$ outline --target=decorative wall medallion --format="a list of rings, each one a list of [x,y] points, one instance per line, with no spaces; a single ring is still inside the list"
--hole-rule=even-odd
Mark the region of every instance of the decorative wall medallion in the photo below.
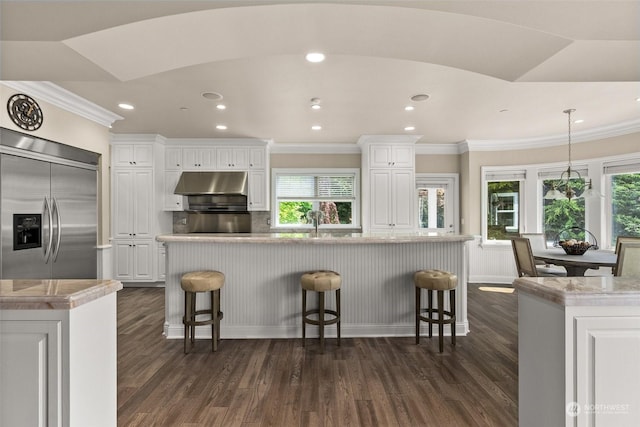
[[[15,94],[9,98],[7,105],[7,109],[10,116],[14,123],[22,129],[28,131],[35,131],[43,124],[43,113],[37,102],[29,96],[22,94]]]

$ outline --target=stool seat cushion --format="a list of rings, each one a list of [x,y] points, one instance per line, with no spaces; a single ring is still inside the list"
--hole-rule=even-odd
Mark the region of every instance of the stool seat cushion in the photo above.
[[[440,270],[419,270],[414,275],[415,286],[420,288],[434,290],[448,290],[455,289],[457,285],[457,276],[449,272]]]
[[[223,273],[216,271],[197,271],[195,272],[191,272],[184,274],[181,278],[181,286],[184,291],[191,292],[202,292],[219,290],[224,285],[225,277]]]
[[[340,289],[342,280],[340,275],[338,273],[331,271],[315,271],[304,273],[301,278],[301,285],[303,289],[311,291],[322,292]]]

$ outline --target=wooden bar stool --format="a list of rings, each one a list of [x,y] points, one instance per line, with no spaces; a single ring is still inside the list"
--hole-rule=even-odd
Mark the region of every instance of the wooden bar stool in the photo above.
[[[321,352],[324,353],[324,327],[327,325],[337,324],[337,345],[340,346],[340,290],[342,280],[340,274],[330,271],[321,270],[304,273],[301,277],[302,297],[302,329],[303,347],[305,346],[306,340],[306,324],[319,325],[320,345]],[[307,310],[307,291],[319,292],[319,308],[315,309]],[[336,291],[336,310],[329,310],[325,308],[325,291]],[[313,314],[318,314],[318,320],[309,317]],[[328,319],[324,318],[326,314],[333,316]]]
[[[193,348],[195,337],[195,326],[208,325],[212,325],[212,352],[217,351],[217,346],[220,339],[220,321],[223,317],[223,313],[220,310],[220,290],[223,286],[225,281],[225,277],[223,273],[216,271],[196,271],[184,274],[181,278],[181,286],[185,293],[185,297],[183,323],[185,327],[184,336],[184,353],[187,354],[187,342],[190,341]],[[196,310],[196,296],[198,292],[210,292],[210,309]],[[210,317],[204,320],[196,320],[196,316],[207,315]]]
[[[416,344],[419,344],[420,332],[420,321],[428,322],[429,326],[429,337],[432,338],[432,324],[438,324],[439,338],[439,351],[443,353],[443,342],[444,324],[450,324],[452,344],[455,346],[455,323],[456,319],[455,314],[455,289],[457,286],[457,276],[449,272],[440,270],[419,270],[414,275],[415,290],[416,324]],[[425,288],[428,292],[428,308],[424,309],[421,308],[421,290]],[[450,310],[444,311],[444,291],[449,291],[450,306]],[[437,310],[432,307],[432,295],[433,291],[437,291]],[[422,316],[422,313],[427,313],[427,316]],[[438,317],[433,317],[436,312]]]

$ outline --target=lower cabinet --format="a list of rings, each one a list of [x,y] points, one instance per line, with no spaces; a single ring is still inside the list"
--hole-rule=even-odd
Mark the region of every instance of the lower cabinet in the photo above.
[[[0,319],[0,426],[47,426],[51,427],[78,426],[112,427],[117,425],[117,345],[116,292],[71,309],[63,310],[46,309],[40,310],[3,310]]]
[[[114,279],[122,281],[154,281],[154,263],[155,245],[153,240],[147,240],[127,239],[125,240],[116,240],[113,245],[114,249]]]
[[[518,298],[519,402],[519,427],[556,426],[636,426],[640,417],[640,362],[640,306],[562,306],[520,291]]]

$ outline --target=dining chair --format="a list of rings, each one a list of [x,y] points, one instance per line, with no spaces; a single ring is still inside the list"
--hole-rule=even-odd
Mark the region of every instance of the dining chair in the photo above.
[[[555,269],[537,266],[533,257],[533,253],[530,240],[524,237],[518,237],[511,240],[514,256],[519,277],[527,276],[532,277],[559,277],[566,276],[566,272]]]
[[[614,276],[625,277],[640,277],[640,240],[634,241],[626,241],[620,242]]]
[[[632,236],[617,236],[616,242],[615,249],[614,253],[617,254],[620,252],[620,245],[625,242],[640,242],[640,237]],[[616,272],[617,266],[613,266],[612,271],[613,275],[616,276]]]
[[[536,261],[533,257],[533,249],[540,251],[547,249],[546,242],[546,236],[542,233],[521,233],[520,238],[528,239],[529,245],[529,251],[531,252],[531,256],[536,269],[536,276],[545,276],[550,277],[554,276],[561,277],[566,276],[566,272],[565,268],[552,266],[542,261]],[[514,254],[516,257],[516,263],[518,263],[516,251],[514,247]],[[522,242],[521,245],[525,246]],[[513,245],[513,239],[512,241],[512,247]]]

